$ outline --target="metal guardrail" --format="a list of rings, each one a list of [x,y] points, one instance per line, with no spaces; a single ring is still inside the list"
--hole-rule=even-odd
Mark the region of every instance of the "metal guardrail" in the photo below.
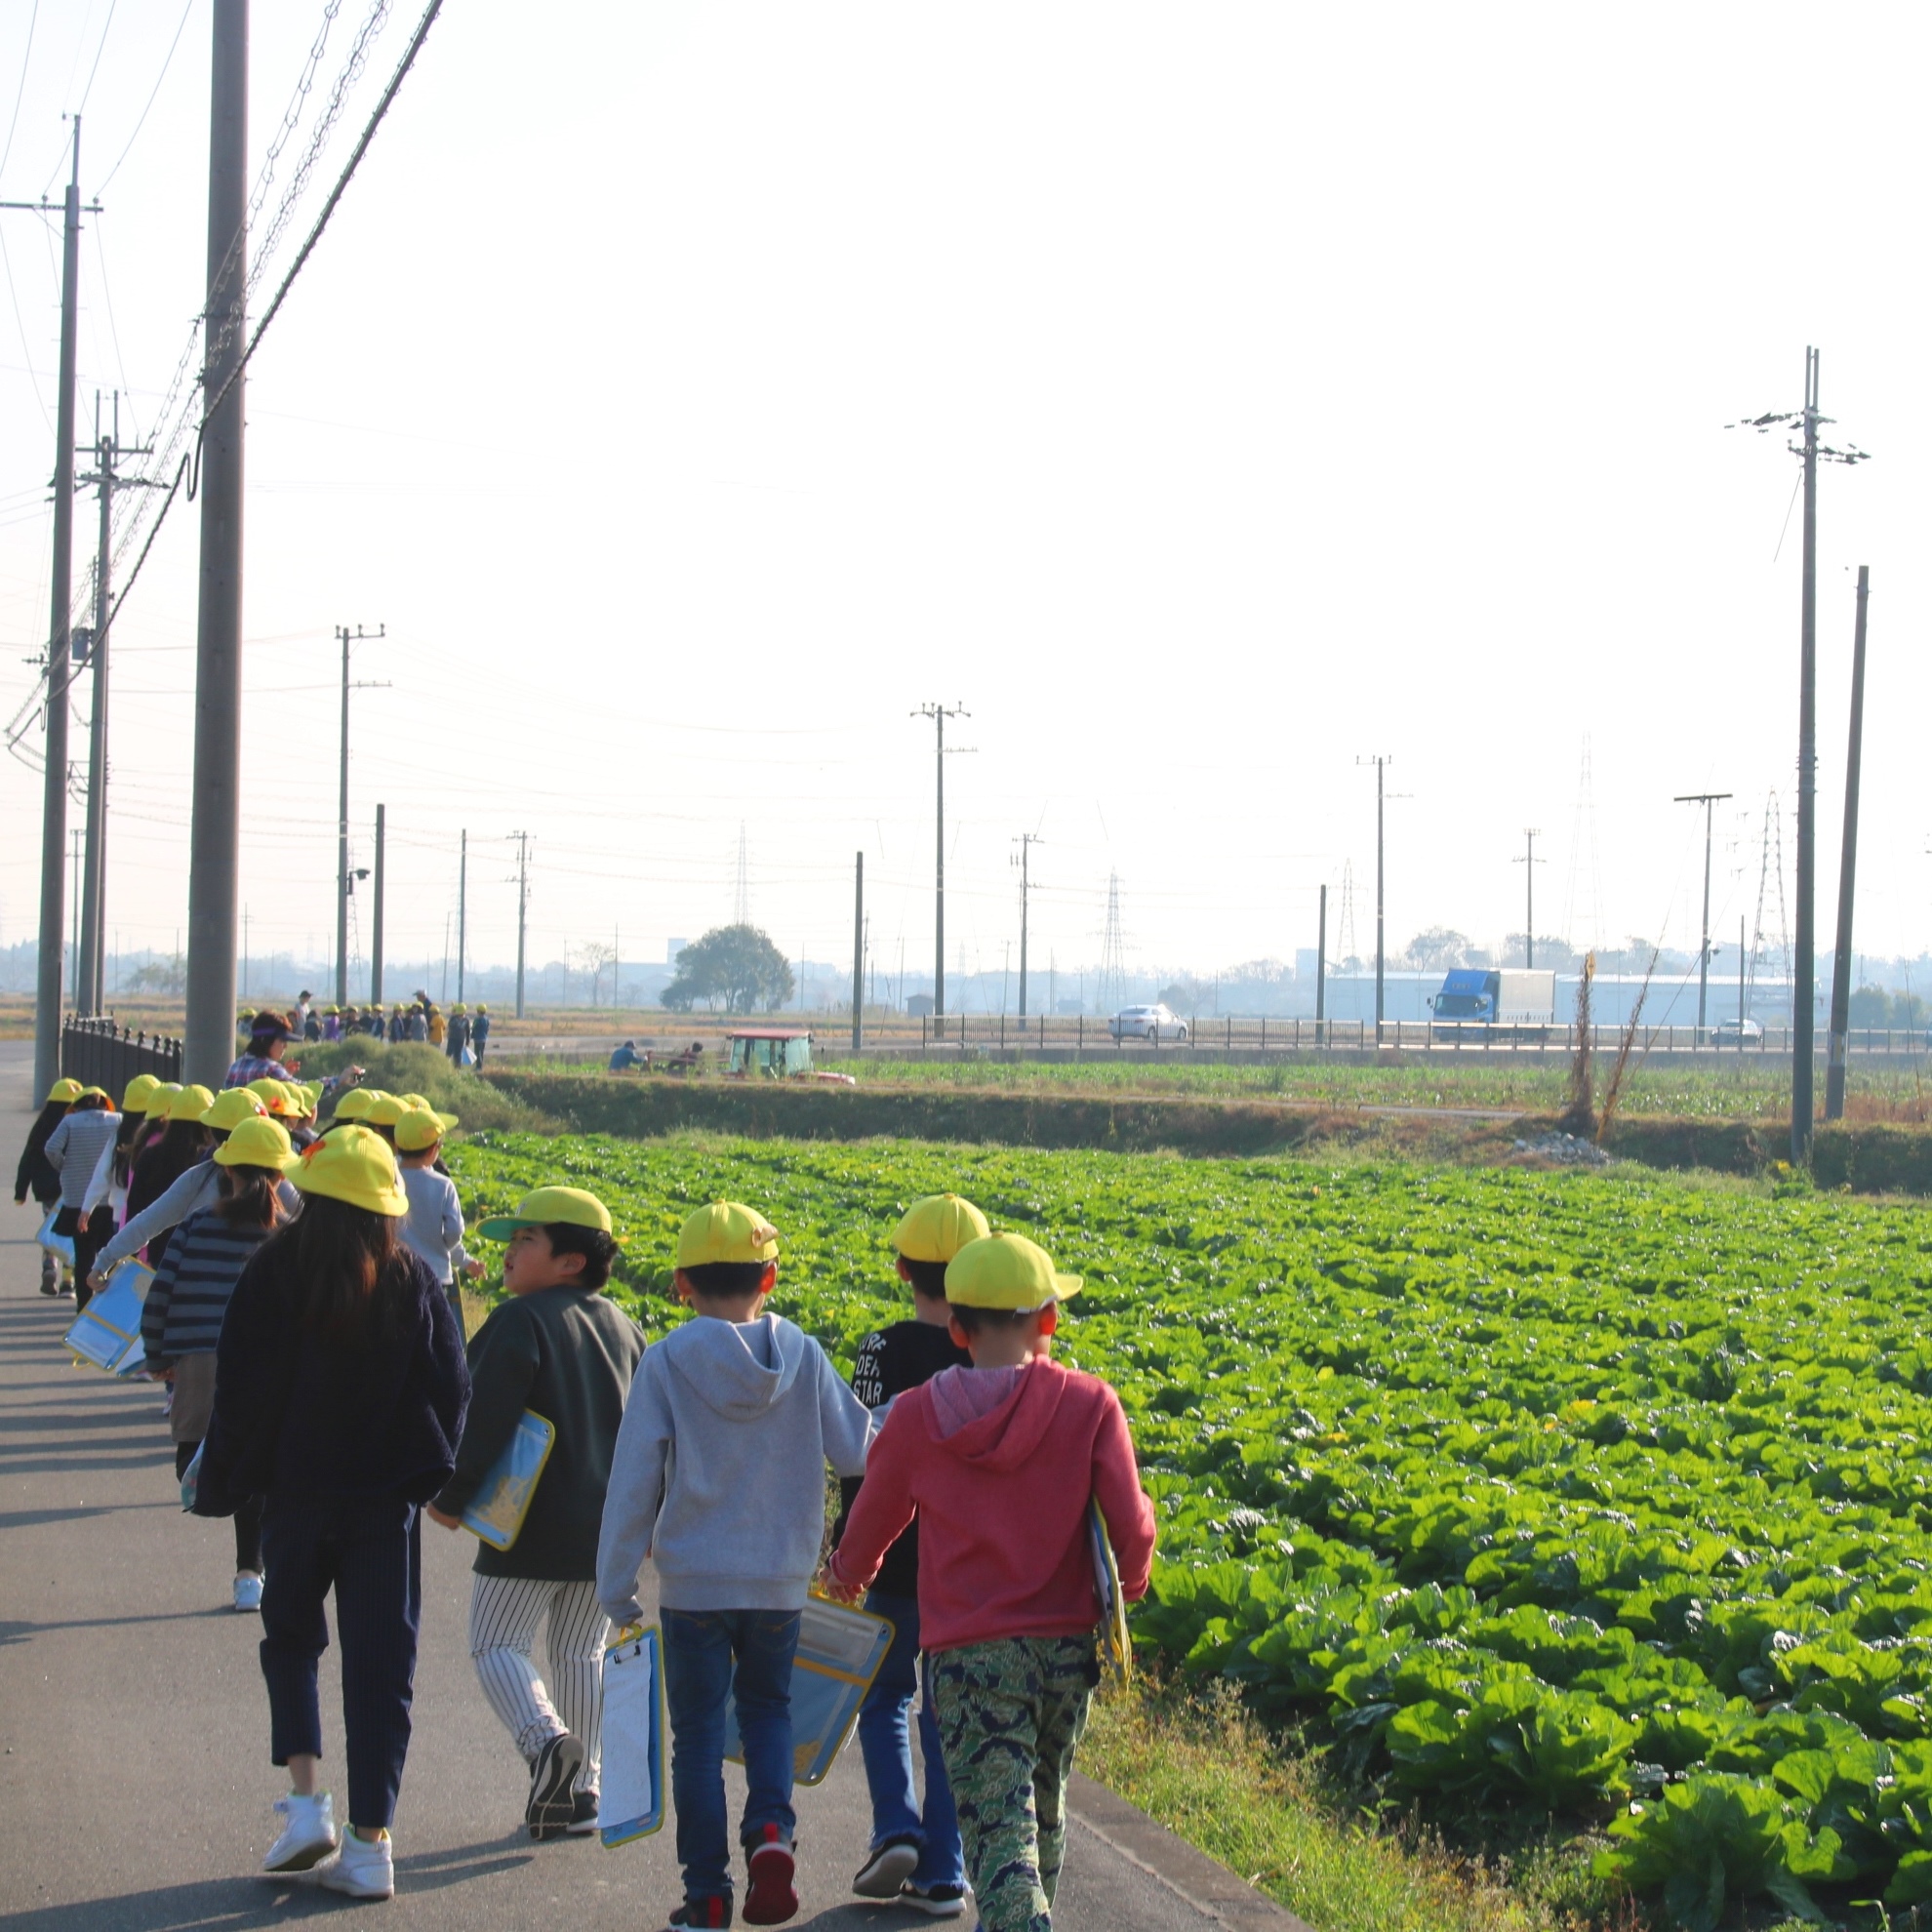
[[[105,1089],[117,1102],[128,1081],[144,1072],[164,1081],[178,1082],[181,1079],[182,1046],[181,1039],[138,1032],[118,1026],[111,1018],[85,1018],[70,1015],[64,1019],[60,1035],[60,1062],[61,1075]]]

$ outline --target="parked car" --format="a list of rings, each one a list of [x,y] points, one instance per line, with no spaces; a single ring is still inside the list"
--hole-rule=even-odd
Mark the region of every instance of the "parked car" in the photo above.
[[[1735,1016],[1718,1021],[1711,1030],[1713,1043],[1719,1046],[1762,1043],[1764,1036],[1762,1024],[1749,1017],[1739,1018]]]
[[[1108,1034],[1117,1041],[1131,1039],[1185,1042],[1189,1035],[1187,1023],[1177,1018],[1164,1003],[1124,1007],[1108,1021]]]

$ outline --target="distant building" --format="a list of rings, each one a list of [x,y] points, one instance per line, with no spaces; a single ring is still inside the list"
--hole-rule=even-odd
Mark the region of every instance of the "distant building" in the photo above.
[[[926,1018],[932,1016],[935,1010],[935,1003],[932,995],[923,993],[910,995],[906,1002],[906,1010],[908,1017]]]

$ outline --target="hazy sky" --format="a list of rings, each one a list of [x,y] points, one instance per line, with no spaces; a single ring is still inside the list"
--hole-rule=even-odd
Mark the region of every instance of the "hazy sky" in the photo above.
[[[326,944],[334,919],[338,622],[388,627],[358,659],[351,788],[360,865],[379,798],[390,820],[392,951],[439,953],[468,827],[472,956],[514,952],[513,830],[533,835],[533,956],[617,931],[630,959],[730,917],[743,823],[753,915],[792,953],[850,954],[852,854],[865,849],[875,957],[930,960],[934,758],[922,702],[965,703],[948,770],[948,962],[996,968],[1019,927],[1013,839],[1035,829],[1034,958],[1092,962],[1115,868],[1131,961],[1210,970],[1313,944],[1315,887],[1353,868],[1357,947],[1373,942],[1374,752],[1389,753],[1390,943],[1440,922],[1489,942],[1522,926],[1522,827],[1539,825],[1538,928],[1695,943],[1702,820],[1672,793],[1725,789],[1712,902],[1719,937],[1755,914],[1766,794],[1794,809],[1799,531],[1785,442],[1722,425],[1800,402],[1805,344],[1822,346],[1825,409],[1875,461],[1824,474],[1820,552],[1821,935],[1836,889],[1854,567],[1873,567],[1860,948],[1918,951],[1932,875],[1922,766],[1932,429],[1923,241],[1925,16],[1908,7],[698,6],[451,0],[387,125],[251,369],[243,895],[255,950]],[[82,239],[81,395],[124,386],[145,433],[186,342],[203,287],[209,0],[0,0],[0,117],[19,103],[0,197],[31,198],[64,179],[62,113],[85,99],[82,184],[107,204]],[[184,922],[197,506],[177,506],[116,631],[109,941],[168,947]],[[11,296],[0,334],[0,714],[26,697],[47,626],[59,222],[0,214]],[[319,0],[256,6],[252,149],[267,150],[321,18]],[[39,779],[0,758],[0,943],[37,918]],[[416,19],[400,0],[278,259],[287,261]],[[276,182],[285,181],[366,4],[346,0]],[[1595,856],[1575,836],[1585,739],[1593,754]]]

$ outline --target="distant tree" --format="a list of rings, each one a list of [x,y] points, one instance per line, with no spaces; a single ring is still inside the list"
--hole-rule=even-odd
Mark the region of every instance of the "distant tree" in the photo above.
[[[1215,987],[1189,975],[1184,975],[1161,989],[1156,996],[1158,1002],[1166,1005],[1178,1015],[1189,1014],[1212,1005],[1215,999]]]
[[[675,976],[661,997],[667,1010],[688,1011],[699,1001],[733,1014],[748,1014],[760,1008],[775,1012],[793,991],[794,978],[786,958],[764,932],[750,925],[732,925],[712,930],[678,953]]]
[[[1894,994],[1875,985],[1867,985],[1854,989],[1849,998],[1849,1025],[1854,1028],[1886,1028],[1914,1029],[1924,1024],[1925,1003],[1918,995],[1902,992]]]
[[[587,969],[591,975],[591,990],[590,1003],[593,1008],[600,1004],[599,996],[604,973],[616,966],[616,948],[614,945],[590,941],[578,948],[579,969]],[[616,1004],[614,985],[613,1004]]]
[[[184,992],[186,986],[186,972],[184,960],[179,954],[171,959],[152,959],[125,977],[124,986],[130,991],[177,994]]]
[[[1469,943],[1466,935],[1452,929],[1433,927],[1416,935],[1410,942],[1402,957],[1407,965],[1417,971],[1428,972],[1445,970],[1457,964],[1468,949]]]
[[[1566,940],[1538,933],[1533,941],[1536,969],[1567,973],[1581,971],[1582,956]],[[1506,936],[1504,957],[1506,964],[1512,967],[1520,967],[1525,957],[1525,939],[1518,931]]]

